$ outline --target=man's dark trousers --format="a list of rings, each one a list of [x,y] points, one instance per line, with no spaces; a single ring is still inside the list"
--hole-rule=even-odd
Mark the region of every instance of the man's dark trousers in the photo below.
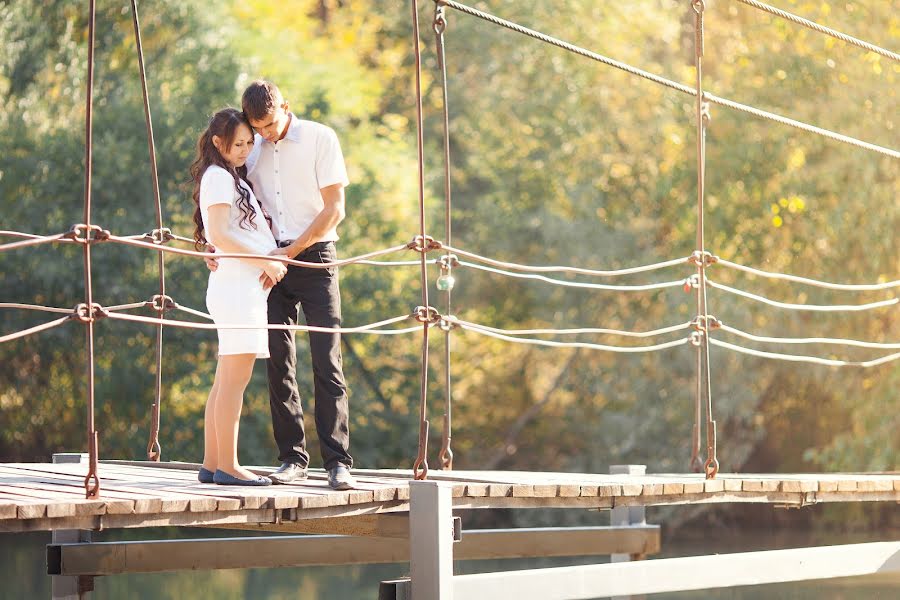
[[[353,462],[349,452],[348,396],[342,369],[340,334],[309,332],[315,399],[314,414],[324,468],[329,469],[341,463],[351,468]],[[293,331],[269,330],[270,357],[267,362],[268,379],[274,436],[278,447],[280,461],[308,467],[309,459],[306,444],[302,410],[296,375],[297,355]],[[301,307],[308,326],[339,327],[341,323],[341,305],[337,268],[314,268],[289,265],[286,276],[271,291],[268,300],[268,319],[270,324],[297,325]],[[336,258],[335,242],[320,242],[312,245],[294,258],[299,261],[314,263],[333,262]]]

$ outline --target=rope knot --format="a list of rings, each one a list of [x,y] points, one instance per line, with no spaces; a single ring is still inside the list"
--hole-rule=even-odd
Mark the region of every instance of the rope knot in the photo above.
[[[453,315],[440,316],[438,325],[441,330],[445,332],[449,332],[454,329],[460,328],[457,318]]]
[[[691,290],[699,288],[699,277],[697,274],[693,274],[685,279],[683,285],[683,289],[685,293],[690,293]]]

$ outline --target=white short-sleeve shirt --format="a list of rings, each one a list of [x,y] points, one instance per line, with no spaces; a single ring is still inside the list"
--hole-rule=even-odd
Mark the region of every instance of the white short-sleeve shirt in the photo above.
[[[273,220],[273,228],[278,241],[292,241],[305,232],[325,206],[320,189],[334,184],[349,185],[345,164],[337,136],[331,128],[319,123],[299,119],[291,113],[291,120],[284,138],[276,143],[269,142],[257,134],[253,150],[247,160],[248,176],[259,199]],[[335,241],[340,238],[333,227],[322,237],[320,241]]]
[[[267,255],[277,246],[254,193],[244,181],[240,181],[240,185],[250,194],[250,204],[255,213],[253,223],[241,226],[242,214],[236,203],[239,197],[232,174],[220,166],[211,165],[204,173],[201,179],[199,201],[202,218],[207,239],[215,246],[219,245],[216,239],[212,239],[209,224],[208,210],[211,205],[227,203],[230,207],[229,232],[237,240],[258,254]]]

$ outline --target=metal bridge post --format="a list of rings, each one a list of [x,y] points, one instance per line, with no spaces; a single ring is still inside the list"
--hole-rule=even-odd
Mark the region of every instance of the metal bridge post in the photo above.
[[[646,525],[646,512],[643,506],[623,507],[614,507],[610,512],[610,526]],[[610,465],[610,474],[645,475],[647,470],[645,465]],[[620,563],[643,559],[641,555],[621,554],[611,554],[611,563]],[[612,600],[633,600],[640,597],[636,596],[617,596]]]
[[[412,600],[452,600],[453,556],[454,526],[452,512],[452,484],[430,480],[418,481],[410,481],[410,564]]]
[[[52,575],[51,580],[51,600],[82,600],[89,599],[93,590],[93,576],[70,576]],[[51,544],[76,543],[89,543],[91,539],[91,530],[54,530],[51,534]],[[52,455],[52,464],[87,464],[89,458],[87,453],[59,453]]]

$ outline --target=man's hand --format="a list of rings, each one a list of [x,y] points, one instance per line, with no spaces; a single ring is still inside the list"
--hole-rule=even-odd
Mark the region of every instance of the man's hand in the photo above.
[[[274,287],[277,284],[264,272],[259,276],[259,281],[262,286],[264,290],[268,290]]]
[[[292,253],[289,246],[282,248],[276,248],[269,253],[270,256],[283,256],[292,260],[296,254]]]
[[[218,265],[218,259],[210,257],[205,257],[204,260],[209,270],[213,272],[217,271]],[[212,253],[215,252],[215,248],[212,244],[208,243],[207,246],[208,252]]]

